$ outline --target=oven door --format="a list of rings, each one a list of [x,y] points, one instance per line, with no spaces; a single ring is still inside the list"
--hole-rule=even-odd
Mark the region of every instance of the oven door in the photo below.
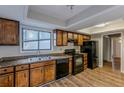
[[[74,75],[82,71],[83,71],[83,55],[74,55],[73,62],[73,73]]]

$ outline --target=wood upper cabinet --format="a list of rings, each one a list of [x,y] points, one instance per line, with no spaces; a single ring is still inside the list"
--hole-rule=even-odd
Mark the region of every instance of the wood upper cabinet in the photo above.
[[[14,85],[14,75],[15,74],[12,73],[8,74],[0,75],[0,87],[13,87]]]
[[[90,40],[90,36],[86,35],[85,34],[83,38],[85,40],[83,41],[87,41]]]
[[[69,31],[59,30],[59,29],[54,30],[54,46],[67,46],[68,45],[68,42],[71,42],[74,43],[74,45],[76,45],[76,46],[78,45],[79,46],[82,45],[84,40],[90,40],[90,36],[87,35],[79,34],[80,33],[68,32]],[[56,38],[56,39],[55,39]],[[56,41],[55,41],[56,40]]]
[[[64,31],[63,34],[63,44],[65,47],[68,43],[68,33]]]
[[[78,34],[75,33],[74,36],[74,40],[77,41],[78,39]]]
[[[79,34],[78,35],[78,45],[82,45],[83,43],[83,35]]]
[[[40,67],[36,68],[30,69],[30,86],[37,86],[41,84],[43,84],[44,78],[44,67]]]
[[[19,22],[10,20],[2,19],[0,19],[0,35],[1,33],[0,38],[0,44],[3,45],[18,45],[19,43]]]
[[[44,71],[45,71],[44,76],[44,81],[47,82],[54,80],[55,80],[55,65],[47,65],[49,66],[45,66]]]
[[[68,40],[72,40],[73,38],[73,33],[69,32],[68,33]]]
[[[4,39],[3,38],[3,30],[2,27],[3,29],[2,21],[0,18],[0,44],[2,44]]]
[[[20,71],[16,72],[15,77],[15,86],[18,87],[28,87],[29,85],[29,70],[22,70],[24,71]]]
[[[63,44],[63,32],[60,30],[56,30],[56,45],[58,46],[62,46]]]

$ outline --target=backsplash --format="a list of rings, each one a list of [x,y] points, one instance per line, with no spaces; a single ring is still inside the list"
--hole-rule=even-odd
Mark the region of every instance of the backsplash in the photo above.
[[[55,52],[59,51],[57,52],[64,52],[65,49],[76,49],[77,52],[78,50],[79,52],[80,48],[79,46],[74,46],[74,44],[72,43],[68,43],[68,46],[63,46],[57,47],[59,46],[54,46],[53,51]]]

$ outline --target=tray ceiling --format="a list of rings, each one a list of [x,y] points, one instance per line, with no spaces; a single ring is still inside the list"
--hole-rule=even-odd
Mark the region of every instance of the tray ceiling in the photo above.
[[[124,18],[124,14],[123,9],[124,11],[124,6],[108,5],[74,5],[72,12],[69,7],[66,6],[68,5],[15,5],[1,5],[0,8],[0,17],[8,18],[20,21],[21,24],[29,25],[34,26],[51,29],[63,29],[73,31],[77,31],[81,29],[87,28],[98,24],[114,20],[122,18],[122,19]]]

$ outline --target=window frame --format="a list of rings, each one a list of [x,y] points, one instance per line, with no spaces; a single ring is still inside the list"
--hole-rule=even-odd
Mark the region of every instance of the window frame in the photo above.
[[[24,27],[22,27],[22,29],[21,33],[22,31],[21,36],[22,34],[21,38],[22,36],[21,41],[22,41],[21,48],[22,51],[48,51],[52,50],[52,43],[51,36],[52,38],[51,33],[53,33],[49,31],[45,31],[41,29],[38,30],[36,29]],[[24,39],[24,29],[27,30],[37,31],[38,32],[38,36],[38,40],[29,40],[25,41]],[[23,47],[24,43],[25,42],[34,42],[35,41],[39,42],[38,43],[38,49],[24,49],[24,45]],[[46,40],[50,40],[50,49],[41,49],[39,48],[40,46],[39,45],[40,41],[45,41]],[[40,34],[39,33],[42,32],[49,33],[50,35],[50,39],[40,39]]]
[[[56,45],[57,39],[57,36],[56,31],[53,31],[53,44],[54,47],[58,45]],[[55,33],[55,37],[54,35]],[[56,42],[54,42],[55,40]],[[55,43],[55,46],[54,44]]]

